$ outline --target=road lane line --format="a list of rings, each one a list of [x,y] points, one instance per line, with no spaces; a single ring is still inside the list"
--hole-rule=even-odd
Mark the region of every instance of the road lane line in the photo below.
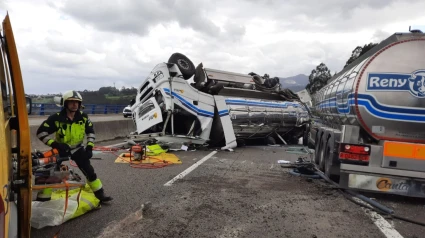
[[[212,152],[185,170],[181,173],[179,174],[171,180],[164,184],[164,186],[170,186],[177,180],[182,178],[191,172],[195,169],[200,165],[206,161],[210,158],[215,154],[218,152],[216,151],[214,151]]]
[[[370,216],[374,223],[381,231],[387,238],[403,238],[403,236],[386,220],[380,215],[377,213],[373,211],[369,211],[369,213],[368,215]]]
[[[387,238],[403,238],[403,236],[386,220],[379,214],[374,211],[370,209],[361,208],[365,211],[365,213],[371,218],[373,222],[379,229]],[[368,205],[368,204],[357,198],[353,198],[360,202],[366,205]]]

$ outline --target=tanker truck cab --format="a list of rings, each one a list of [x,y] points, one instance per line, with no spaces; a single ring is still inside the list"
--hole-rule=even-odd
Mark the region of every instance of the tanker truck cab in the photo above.
[[[311,147],[315,149],[315,162],[319,168],[345,188],[418,197],[425,197],[425,56],[425,34],[418,32],[393,34],[353,62],[342,71],[329,80],[328,84],[314,95],[315,111],[318,117],[311,126],[310,135]]]
[[[0,49],[1,56],[0,57],[0,105],[3,105],[3,110],[0,110],[0,149],[1,153],[0,160],[0,238],[7,237],[30,237],[30,228],[31,206],[32,197],[31,194],[31,153],[30,132],[28,120],[28,114],[31,110],[31,99],[25,96],[19,61],[16,47],[9,16],[7,14],[2,23]]]
[[[154,137],[158,140],[168,142],[187,142],[195,144],[206,144],[219,146],[223,149],[230,149],[237,146],[236,140],[253,139],[259,138],[269,140],[274,143],[270,135],[280,138],[285,143],[297,143],[299,138],[303,136],[309,119],[307,109],[296,94],[290,95],[285,91],[279,91],[279,84],[272,88],[266,88],[261,84],[253,84],[253,76],[218,70],[204,68],[202,62],[195,68],[194,64],[184,55],[176,53],[169,58],[168,62],[156,65],[147,78],[143,81],[138,89],[138,93],[131,105],[132,117],[137,129],[138,136],[145,137]],[[253,86],[258,86],[262,90],[256,90]]]

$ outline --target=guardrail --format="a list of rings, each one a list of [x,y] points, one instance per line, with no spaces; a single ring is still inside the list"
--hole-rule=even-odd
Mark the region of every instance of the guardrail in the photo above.
[[[83,111],[88,114],[115,114],[122,113],[124,108],[128,105],[117,105],[95,104],[84,104],[85,109],[84,107]],[[50,115],[57,112],[61,110],[61,107],[58,107],[56,104],[32,103],[32,108],[31,115]]]

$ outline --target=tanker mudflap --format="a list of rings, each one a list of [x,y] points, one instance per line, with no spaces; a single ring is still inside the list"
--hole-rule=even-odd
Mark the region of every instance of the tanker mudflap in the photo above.
[[[425,197],[425,180],[419,179],[404,178],[400,177],[391,176],[369,175],[347,173],[345,175],[348,180],[346,186],[343,185],[343,187],[347,187],[352,189],[365,190],[372,192],[395,194],[404,196],[415,197]]]

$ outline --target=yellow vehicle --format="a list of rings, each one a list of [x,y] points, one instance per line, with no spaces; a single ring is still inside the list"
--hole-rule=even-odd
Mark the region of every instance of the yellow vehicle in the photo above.
[[[2,31],[0,37],[0,105],[4,106],[0,113],[0,184],[1,188],[0,193],[0,238],[13,237],[30,237],[30,226],[32,193],[32,165],[31,154],[30,131],[28,119],[28,115],[31,109],[31,99],[25,96],[24,88],[18,55],[10,20],[8,13],[2,23]]]

